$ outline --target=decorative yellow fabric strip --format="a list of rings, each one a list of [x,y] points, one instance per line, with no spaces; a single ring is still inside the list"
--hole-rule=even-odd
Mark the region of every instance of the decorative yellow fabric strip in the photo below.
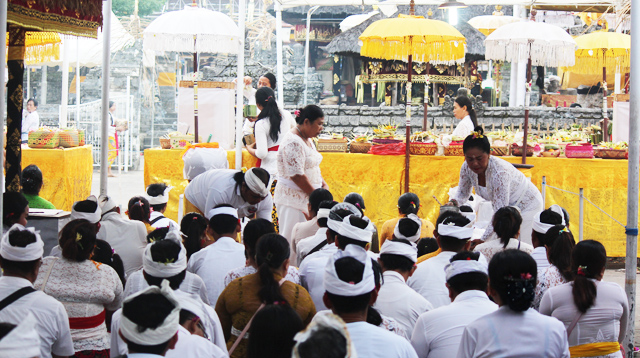
[[[571,357],[589,357],[602,356],[614,353],[620,351],[620,344],[617,342],[601,342],[597,343],[593,343],[574,346],[569,348]]]

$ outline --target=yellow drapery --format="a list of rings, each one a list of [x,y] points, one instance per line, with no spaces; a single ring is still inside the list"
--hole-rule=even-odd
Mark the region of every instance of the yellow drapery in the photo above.
[[[605,356],[620,351],[620,344],[617,342],[599,342],[597,343],[592,343],[569,347],[571,357],[588,357]]]
[[[75,201],[86,199],[91,193],[93,168],[92,147],[89,145],[81,147],[60,149],[42,149],[22,148],[22,168],[32,164],[37,165],[42,171],[44,184],[40,196],[48,200],[58,209],[70,211]]]
[[[322,174],[329,185],[334,198],[339,201],[350,192],[359,192],[366,201],[366,215],[380,228],[385,221],[398,216],[397,200],[403,189],[404,156],[378,156],[366,154],[336,153],[322,153],[324,158],[321,165]],[[528,158],[528,163],[535,166],[524,173],[539,188],[544,175],[549,185],[576,193],[582,188],[586,197],[622,223],[626,223],[627,181],[627,160],[549,158]],[[463,157],[411,156],[411,185],[410,190],[420,196],[422,207],[418,215],[434,223],[440,208],[432,196],[443,202],[448,201],[448,190],[458,184],[460,168],[463,162]],[[187,182],[182,175],[183,163],[180,156],[180,151],[153,149],[145,151],[145,185],[155,182],[164,182],[175,187],[171,194],[166,216],[177,219],[178,196],[184,192]],[[602,242],[606,246],[608,256],[619,257],[625,256],[626,237],[623,228],[586,201],[584,207],[584,239],[593,239]],[[548,188],[546,195],[546,207],[558,203],[567,210],[571,218],[571,229],[578,240],[579,196]],[[245,151],[243,155],[243,166],[250,167],[255,164],[255,159]],[[519,163],[522,158],[506,157],[509,162]],[[233,152],[230,152],[230,164],[234,163]]]

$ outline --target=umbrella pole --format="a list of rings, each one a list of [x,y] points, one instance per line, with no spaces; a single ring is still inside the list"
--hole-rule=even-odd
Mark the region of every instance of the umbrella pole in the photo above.
[[[603,138],[605,142],[609,142],[610,140],[608,126],[608,112],[607,105],[608,107],[607,96],[607,87],[606,68],[607,67],[603,66],[603,85],[602,83],[603,89]]]
[[[424,105],[423,103],[424,109],[424,113],[422,131],[426,131],[427,130],[428,120],[428,104],[429,98],[428,94],[429,88],[429,77],[430,65],[431,64],[427,63],[426,74],[425,84]]]
[[[522,164],[526,164],[527,150],[527,142],[529,122],[529,111],[531,91],[532,63],[531,57],[529,56],[526,73],[527,79],[526,85],[525,104],[524,130],[523,147],[522,160]]]
[[[198,65],[197,52],[193,52],[194,72],[194,84],[193,88],[194,92],[194,143],[198,143],[199,130],[198,121],[199,123],[198,116],[198,78],[197,74],[198,70]],[[194,51],[196,48],[196,39],[194,35]]]
[[[411,125],[411,103],[412,95],[411,97],[412,84],[411,80],[412,72],[412,55],[408,55],[408,69],[407,88],[407,92],[406,96],[407,100],[406,109],[406,136],[405,145],[406,149],[405,156],[405,193],[409,192],[410,178],[409,180],[410,168],[410,147]]]

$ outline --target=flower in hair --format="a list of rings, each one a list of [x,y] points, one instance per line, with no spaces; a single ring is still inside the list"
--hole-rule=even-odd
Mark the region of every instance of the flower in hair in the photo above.
[[[78,234],[77,232],[75,241],[78,242],[82,240],[82,236],[79,232]]]
[[[241,169],[242,173],[246,173],[248,169],[246,167],[242,167]]]
[[[285,305],[288,303],[285,301],[274,301],[273,304],[276,305]]]
[[[163,263],[166,265],[171,264],[175,262],[175,259],[173,258],[167,258]]]
[[[526,280],[531,280],[533,276],[529,273],[521,273],[521,279]]]
[[[565,226],[561,231],[560,229],[559,233],[568,233],[570,232],[568,228]]]
[[[295,109],[294,114],[296,117],[301,115],[299,114],[301,113],[300,110],[296,110]]]
[[[584,276],[588,275],[587,274],[587,266],[578,266],[577,273],[577,275]]]
[[[473,131],[475,132],[471,132],[473,133],[471,134],[473,139],[479,139],[484,138],[484,135],[477,131]]]

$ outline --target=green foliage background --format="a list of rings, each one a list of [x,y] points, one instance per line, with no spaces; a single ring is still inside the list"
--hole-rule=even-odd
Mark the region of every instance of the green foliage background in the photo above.
[[[139,0],[138,11],[139,16],[142,17],[150,14],[156,11],[160,11],[165,4],[167,0]],[[132,15],[134,11],[135,0],[113,0],[112,5],[113,12],[118,16],[125,16]]]

